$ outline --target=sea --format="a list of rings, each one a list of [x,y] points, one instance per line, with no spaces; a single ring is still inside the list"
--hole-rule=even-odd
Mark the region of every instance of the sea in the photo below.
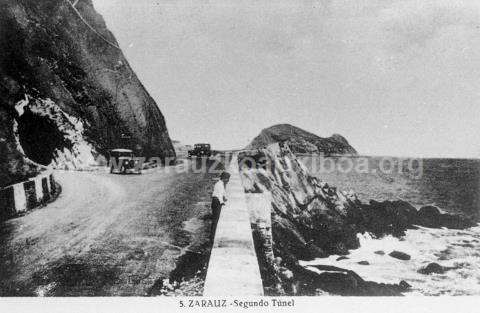
[[[451,295],[480,295],[480,225],[464,230],[419,228],[414,230],[408,230],[405,237],[397,238],[390,236],[376,239],[367,233],[358,235],[361,248],[350,251],[349,259],[337,261],[338,255],[301,263],[305,266],[316,264],[332,265],[353,270],[366,280],[384,283],[398,283],[403,279],[413,287],[406,295],[424,295],[428,296]],[[312,174],[331,185],[348,192],[355,192],[361,201],[367,202],[371,199],[379,201],[388,200],[404,200],[419,208],[426,205],[433,205],[445,212],[462,214],[478,223],[480,219],[480,159],[425,159],[378,157],[328,157],[322,158],[307,156],[298,156]],[[452,269],[442,274],[421,275],[418,270],[433,262]],[[407,253],[412,257],[410,261],[402,261],[387,255],[395,250]],[[359,261],[367,261],[370,265],[360,265]],[[382,250],[384,255],[376,254]]]

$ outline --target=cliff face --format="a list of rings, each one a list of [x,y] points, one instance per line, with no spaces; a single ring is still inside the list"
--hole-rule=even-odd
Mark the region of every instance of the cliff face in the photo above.
[[[359,248],[358,234],[367,232],[378,238],[385,235],[404,236],[407,229],[415,228],[415,225],[436,228],[444,227],[458,229],[462,229],[474,226],[474,222],[461,216],[441,213],[436,207],[425,207],[418,210],[407,202],[401,201],[393,201],[362,203],[356,195],[343,192],[312,176],[286,145],[275,144],[263,149],[241,152],[239,156],[240,171],[246,194],[265,194],[271,203],[271,229],[272,236],[271,241],[267,238],[260,246],[265,246],[265,242],[273,246],[269,249],[263,247],[262,250],[272,250],[275,257],[280,257],[283,261],[283,265],[294,273],[294,279],[307,289],[319,288],[328,292],[345,295],[399,295],[407,285],[380,285],[373,282],[366,282],[353,272],[338,268],[320,268],[324,273],[319,275],[300,266],[298,261],[326,257],[330,255],[347,255],[349,249]],[[268,265],[268,260],[264,260],[259,263],[264,265],[263,272],[270,272],[270,276],[282,276],[274,264]],[[332,276],[332,272],[338,273]]]
[[[335,134],[327,138],[322,138],[316,135],[303,130],[297,127],[287,124],[278,124],[263,130],[251,143],[246,149],[257,149],[262,148],[274,143],[284,142],[288,144],[288,145],[294,153],[321,153],[329,155],[331,154],[348,155],[356,155],[357,153],[355,149],[351,146],[345,138],[340,135]]]
[[[91,162],[99,154],[105,154],[109,149],[121,147],[134,149],[144,156],[171,156],[175,155],[162,114],[127,62],[113,36],[107,29],[104,20],[95,10],[91,0],[80,0],[74,5],[67,0],[3,0],[0,5],[0,146],[2,152],[0,159],[0,174],[3,186],[19,177],[33,175],[36,167],[29,160],[45,165],[51,164],[76,168]]]

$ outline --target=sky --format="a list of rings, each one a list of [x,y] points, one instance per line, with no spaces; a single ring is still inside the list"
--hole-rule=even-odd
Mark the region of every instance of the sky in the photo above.
[[[337,133],[343,135],[361,154],[427,157],[461,157],[480,158],[480,1],[430,0],[321,0],[274,1],[214,0],[206,1],[158,0],[94,0],[94,5],[116,37],[129,62],[165,116],[171,138],[187,143],[210,142],[215,150],[244,147],[264,128],[280,123],[289,123],[324,137]]]

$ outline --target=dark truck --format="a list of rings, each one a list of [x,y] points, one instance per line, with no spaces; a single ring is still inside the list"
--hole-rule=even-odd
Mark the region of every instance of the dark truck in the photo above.
[[[200,158],[201,157],[211,157],[212,155],[211,145],[203,143],[204,144],[195,144],[193,150],[189,150],[188,152],[188,156],[189,158],[194,157]]]

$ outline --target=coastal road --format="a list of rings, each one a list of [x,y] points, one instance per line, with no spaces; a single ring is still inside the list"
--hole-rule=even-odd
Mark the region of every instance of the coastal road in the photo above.
[[[209,252],[209,210],[208,200],[216,174],[174,170],[169,167],[169,171],[154,169],[139,175],[113,175],[103,171],[93,172],[57,172],[56,177],[62,188],[62,192],[56,201],[23,216],[2,223],[0,228],[0,296],[74,296],[149,295],[152,287],[167,277],[177,267],[179,259],[187,251],[194,251],[202,261]],[[192,269],[202,264],[193,264]]]

